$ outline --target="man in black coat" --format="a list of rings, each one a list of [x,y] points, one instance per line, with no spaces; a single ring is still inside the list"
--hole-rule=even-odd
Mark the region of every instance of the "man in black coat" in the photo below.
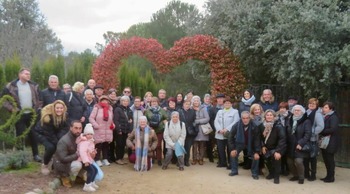
[[[215,106],[211,107],[208,111],[209,116],[210,118],[209,123],[215,132],[216,131],[214,123],[216,116],[216,115],[218,111],[223,109],[225,96],[224,94],[217,94],[216,97],[216,101],[217,101]],[[215,147],[216,140],[215,140],[214,136],[208,136],[211,138],[207,144],[207,155],[209,159],[210,162],[214,162],[214,161],[213,150],[212,152],[214,145]],[[210,144],[211,142],[215,142],[211,144]],[[220,162],[217,163],[220,164]],[[214,138],[214,141],[211,140],[213,140]],[[220,161],[220,158],[219,159]]]
[[[228,143],[230,151],[231,150],[230,154],[232,158],[231,159],[231,173],[229,173],[229,176],[233,176],[238,175],[238,157],[241,151],[247,148],[247,155],[253,159],[251,170],[253,179],[257,180],[259,173],[259,154],[261,149],[260,140],[260,135],[258,127],[250,120],[250,113],[247,111],[243,111],[241,114],[241,120],[235,124],[233,126],[229,134]]]
[[[48,81],[48,87],[42,90],[41,93],[41,99],[43,103],[43,107],[47,105],[52,103],[57,100],[61,100],[65,102],[65,93],[61,89],[59,86],[59,78],[55,75],[50,75]]]

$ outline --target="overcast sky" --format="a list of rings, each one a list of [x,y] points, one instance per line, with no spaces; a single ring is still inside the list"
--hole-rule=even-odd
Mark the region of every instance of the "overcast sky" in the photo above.
[[[57,35],[61,40],[64,47],[64,54],[73,51],[81,52],[88,48],[95,52],[95,45],[97,42],[104,43],[103,34],[108,31],[119,32],[125,32],[130,26],[143,22],[149,22],[153,13],[165,7],[170,0],[38,0],[40,10],[45,16],[49,26]],[[183,2],[195,4],[199,10],[204,10],[203,7],[205,0],[180,0]]]

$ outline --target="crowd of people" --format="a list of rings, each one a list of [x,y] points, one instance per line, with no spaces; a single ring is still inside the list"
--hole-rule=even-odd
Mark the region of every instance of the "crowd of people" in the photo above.
[[[12,113],[25,108],[33,108],[39,115],[37,123],[28,134],[31,143],[34,161],[42,162],[41,173],[47,175],[52,170],[49,164],[52,160],[54,171],[60,176],[64,186],[69,187],[76,177],[82,177],[82,169],[88,172],[83,190],[94,191],[99,187],[94,180],[97,171],[93,163],[100,167],[113,164],[126,165],[126,155],[136,171],[149,171],[154,163],[167,171],[171,162],[181,171],[192,165],[204,165],[204,157],[208,157],[209,162],[214,162],[213,149],[217,146],[218,158],[217,167],[230,169],[229,177],[238,175],[238,166],[251,170],[252,178],[256,180],[263,175],[262,170],[266,165],[269,174],[264,178],[273,179],[274,183],[279,184],[280,175],[292,175],[290,180],[303,184],[305,179],[312,181],[316,180],[317,156],[320,151],[327,170],[327,176],[321,179],[326,183],[334,182],[335,168],[334,155],[337,150],[339,141],[338,128],[338,118],[332,102],[326,102],[320,108],[318,99],[314,98],[309,99],[306,108],[298,103],[298,98],[292,96],[278,104],[270,89],[265,89],[259,99],[248,89],[244,91],[240,102],[236,103],[223,94],[217,94],[213,100],[211,94],[205,94],[202,102],[201,97],[188,90],[187,94],[179,93],[174,97],[167,97],[164,89],[159,90],[157,97],[147,91],[144,96],[132,96],[131,87],[125,87],[119,97],[115,88],[105,89],[102,85],[98,85],[93,79],[89,79],[86,88],[82,82],[76,82],[72,87],[68,84],[59,85],[59,78],[54,75],[49,76],[47,89],[40,90],[38,85],[30,80],[30,69],[24,68],[19,71],[18,78],[6,85],[1,95],[12,95],[19,106],[16,111],[10,103],[3,104]],[[20,135],[28,127],[33,114],[25,112],[16,124],[16,134]],[[38,143],[42,144],[45,148],[43,161],[39,155]],[[243,152],[243,162],[238,164],[238,156]],[[209,133],[205,130],[208,126],[214,130]],[[319,143],[324,144],[319,151]]]

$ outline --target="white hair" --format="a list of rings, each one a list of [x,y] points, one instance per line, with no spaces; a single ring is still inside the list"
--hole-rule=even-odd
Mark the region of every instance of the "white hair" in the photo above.
[[[302,106],[298,104],[297,105],[293,106],[292,111],[293,114],[295,109],[296,108],[300,108],[303,115],[306,111],[305,108]]]

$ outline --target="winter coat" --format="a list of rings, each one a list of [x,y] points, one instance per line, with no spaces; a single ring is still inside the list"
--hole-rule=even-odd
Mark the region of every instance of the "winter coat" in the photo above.
[[[44,145],[45,145],[46,142],[49,142],[55,145],[57,144],[60,138],[66,134],[69,130],[69,126],[67,122],[65,121],[61,123],[56,127],[54,123],[52,115],[48,115],[44,117],[43,125],[41,125],[41,120],[38,121],[33,131],[36,136],[37,140]],[[46,114],[44,113],[42,112],[42,114]]]
[[[322,114],[320,110],[316,110],[312,111],[313,110],[307,110],[307,114],[309,119],[310,119],[311,125],[312,123],[311,134],[310,141],[317,141],[318,139],[318,134],[321,133],[324,128],[324,120]]]
[[[153,155],[153,153],[156,148],[158,143],[158,139],[156,134],[154,130],[150,129],[149,134],[149,139],[148,144],[149,142],[148,153],[148,157],[152,157]],[[136,148],[136,133],[134,129],[128,136],[126,143],[127,147],[132,148],[134,145]],[[144,130],[140,130],[141,148],[143,148],[144,140]]]
[[[333,154],[336,153],[340,145],[339,126],[339,119],[336,113],[334,112],[333,114],[325,116],[324,121],[325,123],[323,131],[319,134],[322,136],[325,136],[330,135],[330,140],[325,152]]]
[[[267,102],[260,101],[259,103],[262,107],[264,112],[265,111],[269,109],[271,109],[275,111],[276,113],[278,110],[278,103],[275,101],[271,102],[265,101]]]
[[[310,142],[311,133],[311,129],[312,125],[311,126],[311,121],[308,119],[306,114],[304,114],[302,118],[297,121],[297,126],[295,131],[293,135],[292,129],[293,123],[293,117],[290,118],[290,127],[287,132],[288,133],[287,144],[288,144],[287,151],[288,156],[292,158],[306,158],[310,156],[309,152],[306,152],[295,149],[298,144],[302,147],[308,143]]]
[[[210,120],[209,122],[214,131],[216,131],[215,125],[214,121],[215,122],[216,115],[218,111],[223,109],[222,107],[214,106],[210,108],[208,112]]]
[[[95,99],[94,101],[93,99],[91,103],[88,103],[85,99],[84,102],[85,105],[84,105],[86,108],[83,114],[85,118],[86,118],[84,122],[84,127],[88,122],[89,124],[89,119],[90,115],[93,110],[94,107],[96,103]]]
[[[271,154],[273,154],[276,152],[280,153],[281,155],[285,154],[286,150],[287,143],[286,142],[286,136],[284,128],[280,122],[276,121],[273,126],[269,137],[265,144],[265,139],[266,139],[263,135],[264,127],[259,127],[261,128],[260,133],[261,146],[264,147],[266,147]],[[262,126],[263,126],[263,124],[259,125]]]
[[[201,125],[206,124],[210,121],[209,115],[205,107],[201,106],[198,111],[195,111],[196,115],[195,123],[196,127],[199,127],[198,131],[199,131],[197,136],[195,137],[195,141],[209,141],[209,135],[205,135],[202,131]]]
[[[65,100],[66,100],[66,96],[63,90],[59,89],[55,90],[49,87],[41,91],[41,99],[43,103],[43,106],[45,106],[52,103],[57,100],[61,100],[66,103]]]
[[[74,142],[76,141],[76,136],[70,131],[69,131],[58,141],[57,148],[53,158],[53,165],[56,173],[60,176],[68,177],[69,175],[71,163],[72,162],[78,159],[77,146],[78,145]]]
[[[94,160],[91,155],[94,151],[95,153],[95,147],[94,140],[92,139],[88,140],[83,134],[76,139],[77,149],[78,153],[79,151],[79,156],[78,161],[80,161],[84,164],[87,163],[91,164],[95,161]]]
[[[80,120],[84,115],[84,111],[86,110],[86,106],[84,102],[84,100],[82,96],[76,92],[72,91],[71,93],[67,95],[67,100],[66,105],[67,105],[69,121],[78,120]],[[87,119],[89,118],[84,118]]]
[[[240,120],[232,126],[232,128],[229,133],[228,142],[228,146],[231,151],[237,149],[237,147],[240,147],[248,150],[248,156],[252,156],[256,153],[260,153],[261,149],[260,138],[260,132],[258,127],[257,127],[251,120],[247,126],[248,134],[248,142],[245,142],[245,136],[244,131],[245,131],[243,122]]]
[[[175,143],[178,142],[179,142],[180,145],[184,146],[184,144],[186,136],[186,130],[185,123],[180,124],[181,120],[176,123],[171,122],[173,121],[169,121],[165,124],[165,128],[163,136],[164,140],[166,143],[166,148],[169,148],[175,150]]]
[[[129,107],[125,107],[121,105],[115,109],[113,119],[115,126],[116,133],[121,133],[119,132],[126,133],[126,134],[131,132],[133,127],[133,122],[129,123],[130,118],[132,121],[133,119],[133,114],[130,108]]]
[[[223,109],[224,110],[219,110],[216,116],[214,123],[216,129],[215,134],[215,138],[221,140],[227,139],[227,137],[224,137],[224,135],[220,133],[218,133],[219,130],[226,129],[229,131],[233,128],[231,127],[240,120],[239,114],[237,110],[232,108],[231,108],[227,110]]]
[[[17,105],[18,111],[22,109],[19,98],[18,91],[17,82],[20,80],[18,79],[15,80],[7,84],[3,90],[2,95],[9,95],[13,97]],[[40,93],[39,86],[37,83],[30,81],[28,81],[28,83],[30,87],[32,98],[32,102],[33,106],[32,108],[36,111],[37,111],[42,108],[42,102],[40,99]],[[7,109],[7,110],[12,111],[13,107],[11,103],[9,102],[4,102],[3,106]]]
[[[95,104],[95,105],[91,113],[89,118],[89,122],[92,124],[94,131],[94,139],[95,143],[112,142],[113,138],[113,132],[114,128],[110,129],[111,125],[113,126],[113,110],[112,106],[109,106],[108,115],[109,116],[107,121],[103,120],[103,109],[99,104]]]
[[[161,115],[160,123],[159,123],[158,127],[154,128],[153,128],[157,134],[165,132],[164,131],[164,120],[167,120],[168,119],[167,114],[165,110],[159,106],[158,105],[158,110],[160,115]],[[152,110],[150,110],[154,107],[150,107],[150,108],[146,110],[144,114],[147,118],[147,119],[149,123],[153,115]]]
[[[186,129],[186,138],[189,137],[194,137],[192,136],[194,135],[190,136],[188,132],[191,130],[192,131],[196,130],[194,129],[195,127],[194,122],[196,118],[196,114],[194,110],[192,109],[188,109],[187,111],[182,108],[180,110],[179,108],[180,121],[185,123]]]

